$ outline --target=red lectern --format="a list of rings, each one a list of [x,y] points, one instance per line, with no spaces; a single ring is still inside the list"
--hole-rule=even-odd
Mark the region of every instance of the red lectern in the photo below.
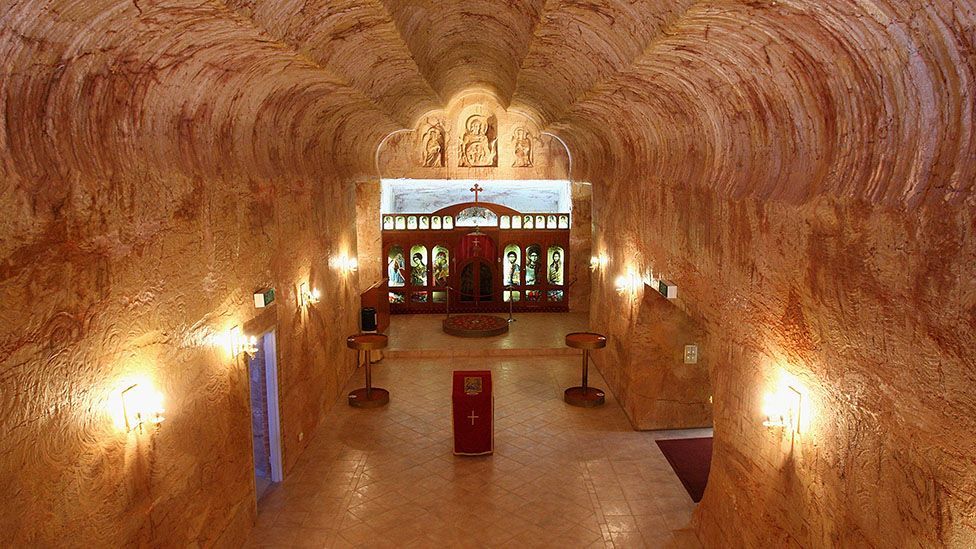
[[[452,418],[454,434],[454,455],[484,455],[493,453],[493,397],[490,371],[455,371],[453,379]]]

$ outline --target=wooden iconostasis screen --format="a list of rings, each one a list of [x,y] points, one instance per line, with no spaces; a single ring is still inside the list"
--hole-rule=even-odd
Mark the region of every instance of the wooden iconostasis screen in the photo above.
[[[524,213],[504,206],[480,202],[471,202],[447,207],[432,213],[383,214],[382,232],[384,272],[389,282],[389,296],[392,313],[425,313],[446,312],[449,300],[451,312],[497,312],[512,309],[516,311],[567,311],[572,281],[566,280],[569,269],[570,213]]]

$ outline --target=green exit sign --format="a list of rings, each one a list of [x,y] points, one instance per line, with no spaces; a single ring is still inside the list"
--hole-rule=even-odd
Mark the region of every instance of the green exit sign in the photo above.
[[[254,294],[254,302],[256,308],[264,308],[270,305],[274,302],[275,298],[275,290],[272,288]]]

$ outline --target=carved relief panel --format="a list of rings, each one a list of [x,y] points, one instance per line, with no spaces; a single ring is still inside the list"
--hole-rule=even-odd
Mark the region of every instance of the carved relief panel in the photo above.
[[[498,166],[497,135],[497,121],[494,115],[473,114],[467,117],[463,126],[463,133],[460,138],[459,159],[458,166],[463,167],[494,167]]]
[[[514,155],[513,167],[533,167],[533,136],[526,128],[519,126],[514,131],[511,139]]]
[[[421,138],[420,142],[422,167],[445,167],[445,132],[443,124],[438,120],[428,122],[421,126]]]

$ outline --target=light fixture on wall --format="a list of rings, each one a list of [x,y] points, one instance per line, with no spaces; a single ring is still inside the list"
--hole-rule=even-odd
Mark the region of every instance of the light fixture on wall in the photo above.
[[[622,274],[615,279],[615,287],[618,293],[622,295],[628,295],[634,298],[644,283],[644,277],[640,276],[635,270],[629,269],[626,274]]]
[[[163,395],[150,384],[145,382],[133,384],[122,391],[121,395],[122,409],[126,431],[131,431],[137,428],[142,429],[143,424],[159,425],[164,419]]]
[[[300,284],[299,291],[300,301],[302,306],[306,306],[310,304],[319,303],[321,295],[319,289],[310,289],[308,282],[303,282]]]
[[[603,254],[599,254],[599,255],[591,257],[590,264],[590,268],[592,271],[601,270],[605,269],[609,263],[610,259],[607,255]]]
[[[796,388],[792,386],[784,386],[775,392],[765,394],[762,411],[765,418],[763,425],[770,428],[783,428],[792,433],[801,433],[801,416],[803,400],[802,393]]]
[[[355,257],[342,254],[341,255],[335,256],[330,259],[330,266],[338,271],[342,274],[347,275],[357,271],[358,269],[358,259]]]
[[[249,358],[253,358],[257,353],[258,349],[257,344],[257,338],[254,336],[246,336],[243,332],[240,327],[235,326],[222,337],[225,347],[232,358],[235,358],[242,354],[246,354]]]

